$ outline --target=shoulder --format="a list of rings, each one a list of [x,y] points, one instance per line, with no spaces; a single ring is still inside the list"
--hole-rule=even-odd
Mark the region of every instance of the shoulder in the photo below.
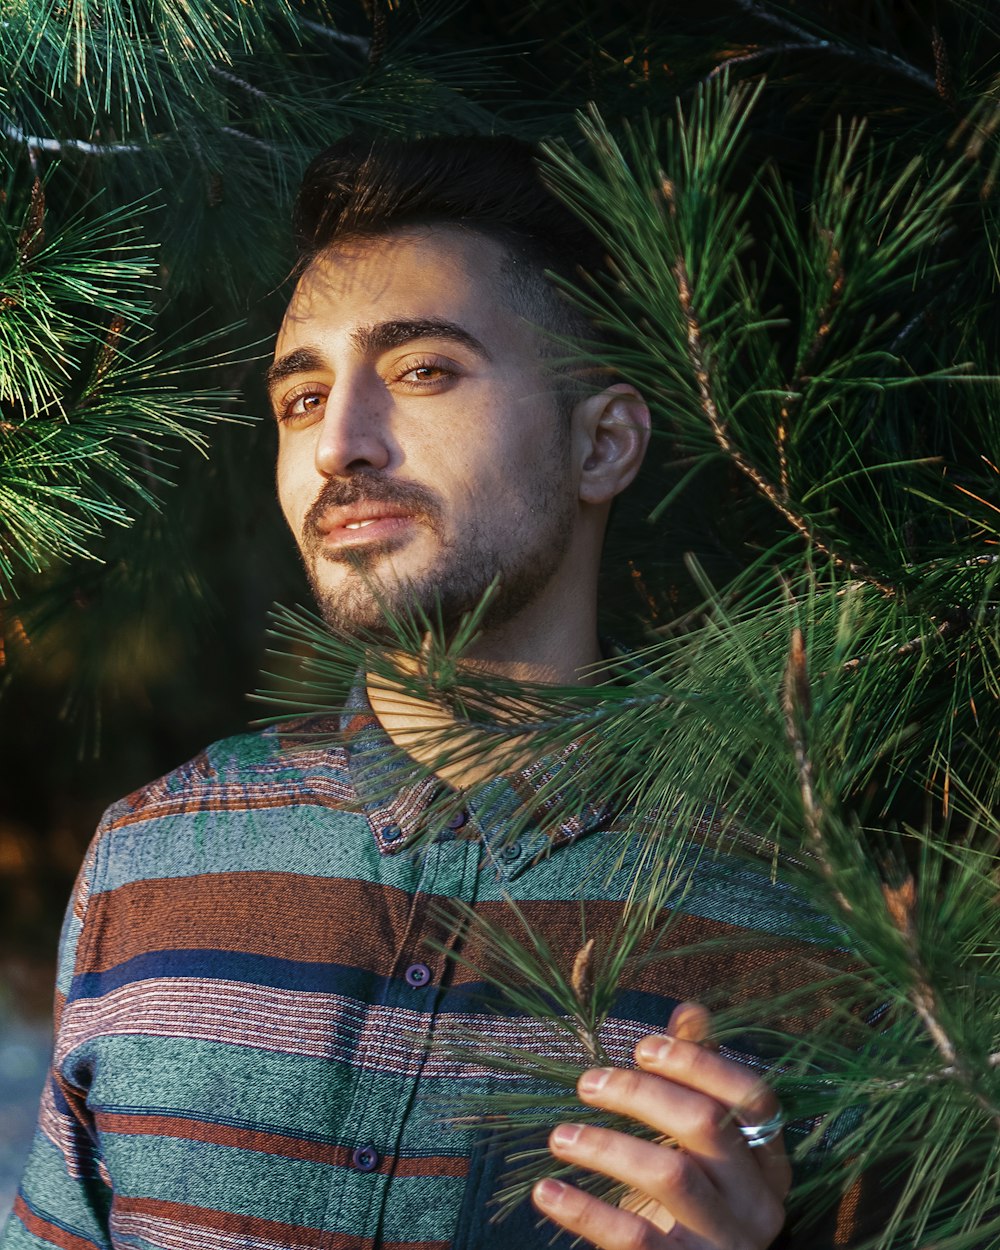
[[[277,868],[281,859],[294,860],[293,847],[300,848],[303,872],[313,863],[315,846],[329,836],[331,819],[339,824],[360,820],[346,752],[341,742],[336,718],[309,718],[219,740],[174,770],[134,791],[106,809],[88,853],[89,893],[104,893],[134,880]]]
[[[142,820],[175,814],[190,813],[248,801],[266,804],[270,796],[277,801],[292,788],[298,795],[307,790],[342,789],[348,777],[347,759],[335,718],[311,717],[233,736],[215,742],[173,770],[132,792],[108,808],[100,825],[104,831]]]

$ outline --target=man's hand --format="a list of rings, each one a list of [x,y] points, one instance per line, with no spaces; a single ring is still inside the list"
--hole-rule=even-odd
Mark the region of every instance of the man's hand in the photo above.
[[[792,1173],[780,1137],[771,1144],[750,1149],[739,1130],[739,1123],[764,1124],[780,1110],[773,1094],[752,1073],[701,1044],[707,1032],[708,1012],[694,1004],[683,1004],[674,1011],[666,1035],[652,1035],[639,1041],[635,1056],[642,1071],[595,1069],[582,1074],[577,1088],[581,1101],[643,1122],[676,1144],[656,1144],[619,1132],[589,1126],[559,1125],[551,1133],[548,1146],[557,1158],[612,1177],[632,1187],[629,1196],[617,1207],[553,1179],[538,1182],[532,1193],[536,1206],[548,1217],[604,1250],[763,1250],[774,1240],[784,1223],[784,1202]]]

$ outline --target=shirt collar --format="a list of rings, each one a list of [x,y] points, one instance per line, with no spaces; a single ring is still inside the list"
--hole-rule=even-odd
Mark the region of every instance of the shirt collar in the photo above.
[[[464,795],[425,771],[393,743],[372,710],[361,674],[350,692],[341,721],[341,735],[347,754],[352,785],[381,854],[394,854],[410,846],[422,835],[432,842],[464,837],[481,841],[487,854],[506,876],[514,876],[550,853],[606,826],[613,814],[609,801],[572,796],[579,752],[586,750],[584,739],[578,739],[525,767],[499,775]]]

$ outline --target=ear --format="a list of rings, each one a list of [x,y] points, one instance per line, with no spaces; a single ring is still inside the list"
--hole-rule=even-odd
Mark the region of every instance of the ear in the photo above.
[[[650,437],[650,415],[648,406],[634,387],[625,383],[619,383],[580,401],[573,410],[573,421],[581,449],[579,497],[582,502],[597,505],[608,503],[632,482],[643,460]]]

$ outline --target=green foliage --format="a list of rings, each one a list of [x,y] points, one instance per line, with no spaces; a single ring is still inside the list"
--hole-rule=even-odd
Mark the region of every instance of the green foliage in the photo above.
[[[997,14],[974,0],[908,5],[724,0],[696,8],[526,5],[516,16],[487,4],[463,10],[158,0],[148,5],[10,4],[0,27],[0,142],[7,178],[0,243],[0,583],[19,643],[7,652],[8,673],[58,672],[66,707],[119,683],[135,692],[206,650],[211,601],[231,597],[225,646],[251,668],[255,611],[284,581],[288,550],[267,558],[267,454],[258,431],[237,445],[216,428],[213,459],[200,466],[178,452],[204,450],[208,422],[232,411],[236,390],[261,398],[230,323],[249,313],[249,339],[273,330],[290,257],[286,209],[301,166],[317,148],[349,131],[512,131],[549,138],[544,167],[553,188],[605,238],[613,264],[568,290],[600,333],[566,351],[629,378],[654,402],[657,435],[646,478],[615,524],[608,565],[641,596],[614,595],[638,649],[608,661],[594,687],[559,689],[488,680],[461,663],[485,604],[448,638],[430,614],[392,622],[388,639],[336,637],[304,610],[276,615],[274,675],[288,714],[339,708],[358,669],[456,714],[432,745],[439,765],[573,758],[511,823],[512,840],[530,819],[558,823],[596,793],[618,795],[631,826],[603,843],[599,873],[638,849],[639,864],[618,943],[585,957],[586,979],[557,964],[541,933],[485,930],[496,986],[548,1028],[555,1053],[511,1050],[502,1062],[532,1075],[531,1088],[455,1114],[504,1117],[500,1143],[522,1151],[499,1202],[504,1210],[556,1163],[535,1141],[550,1123],[583,1114],[571,1098],[578,1071],[600,1057],[600,1027],[634,961],[667,953],[692,849],[762,856],[842,934],[846,962],[817,968],[814,995],[829,1005],[822,1027],[785,1036],[756,1027],[788,1111],[823,1127],[799,1146],[813,1161],[798,1201],[817,1212],[866,1169],[899,1184],[899,1200],[876,1244],[956,1249],[996,1243],[1000,1089],[996,882],[1000,699],[997,594],[999,384]],[[753,1032],[756,1020],[805,1017],[809,995],[729,1009],[719,986],[716,1036]],[[432,771],[404,756],[378,780],[387,790]]]
[[[88,544],[108,525],[129,523],[129,503],[150,505],[162,476],[162,447],[183,442],[205,448],[199,424],[213,419],[231,396],[204,388],[179,394],[176,384],[177,362],[162,350],[151,350],[152,310],[146,293],[155,276],[152,261],[141,252],[137,225],[127,224],[119,214],[76,218],[46,238],[44,190],[36,181],[29,207],[20,220],[4,220],[0,237],[0,435],[0,587],[10,588],[19,565],[38,572],[52,558],[91,555]]]

